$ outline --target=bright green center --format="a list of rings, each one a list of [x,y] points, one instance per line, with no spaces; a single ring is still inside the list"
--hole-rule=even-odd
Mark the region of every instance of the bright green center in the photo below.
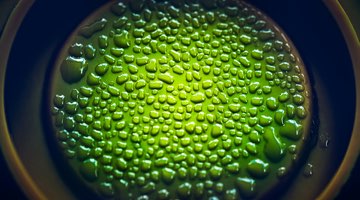
[[[54,128],[59,143],[69,163],[87,185],[102,196],[128,199],[141,197],[145,199],[202,198],[236,199],[240,197],[252,197],[266,192],[277,186],[278,180],[293,168],[293,160],[297,160],[309,131],[310,115],[310,90],[305,70],[295,50],[275,25],[252,7],[244,3],[231,4],[209,0],[194,4],[187,1],[173,4],[166,2],[161,3],[134,1],[130,4],[113,2],[101,9],[83,23],[70,38],[58,59],[52,86],[52,109]]]

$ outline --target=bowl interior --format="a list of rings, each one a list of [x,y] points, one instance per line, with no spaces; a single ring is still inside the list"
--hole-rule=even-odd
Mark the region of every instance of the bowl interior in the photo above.
[[[300,169],[297,176],[290,183],[287,190],[280,196],[284,198],[298,198],[313,199],[323,190],[339,166],[346,151],[351,136],[354,119],[355,101],[355,79],[348,51],[340,31],[327,8],[321,1],[301,0],[288,1],[282,0],[263,1],[259,0],[251,0],[250,3],[261,9],[283,28],[298,49],[310,75],[316,99],[315,103],[316,108],[315,113],[318,119],[318,127],[313,147],[305,163],[313,166],[312,176],[306,178],[303,174],[304,169]],[[6,71],[5,90],[5,110],[10,133],[20,157],[29,173],[47,197],[54,199],[75,198],[74,191],[79,189],[70,188],[55,164],[48,146],[46,134],[52,134],[44,130],[42,110],[45,100],[44,96],[50,69],[56,56],[62,45],[74,28],[88,15],[98,7],[106,2],[105,0],[97,1],[51,1],[39,0],[34,3],[17,33],[10,55]],[[304,183],[309,190],[305,194],[302,190]]]

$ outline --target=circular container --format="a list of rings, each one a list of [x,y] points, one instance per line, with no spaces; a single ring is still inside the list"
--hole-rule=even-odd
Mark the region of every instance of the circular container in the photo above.
[[[359,117],[360,101],[358,96],[360,92],[360,58],[355,55],[360,55],[360,43],[355,29],[351,22],[360,24],[360,21],[350,21],[349,16],[356,18],[356,7],[360,8],[360,4],[353,1],[346,1],[326,0],[322,1],[298,0],[291,1],[281,0],[264,1],[258,0],[251,0],[250,3],[262,10],[282,27],[297,47],[311,77],[313,89],[317,99],[318,124],[317,131],[317,137],[303,167],[280,195],[283,199],[327,199],[335,197],[347,179],[359,153],[360,144]],[[65,184],[61,174],[55,165],[51,156],[43,127],[43,98],[48,69],[52,67],[54,59],[66,39],[76,26],[93,11],[107,1],[95,1],[62,1],[28,0],[11,4],[9,8],[14,7],[1,34],[0,51],[0,146],[10,169],[18,183],[30,199],[77,199],[74,191],[82,189]],[[347,14],[343,8],[350,9]]]

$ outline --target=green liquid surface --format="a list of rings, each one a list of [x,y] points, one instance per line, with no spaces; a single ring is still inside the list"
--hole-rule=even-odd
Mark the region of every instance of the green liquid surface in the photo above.
[[[139,1],[123,2],[112,2],[97,11],[83,22],[69,38],[56,62],[51,85],[51,105],[52,125],[58,145],[69,165],[84,183],[101,197],[128,199],[196,199],[218,198],[223,199],[257,198],[278,187],[282,179],[292,170],[302,154],[309,132],[311,117],[311,94],[308,77],[302,62],[294,47],[278,27],[268,18],[246,3],[228,1],[185,1],[172,2]]]

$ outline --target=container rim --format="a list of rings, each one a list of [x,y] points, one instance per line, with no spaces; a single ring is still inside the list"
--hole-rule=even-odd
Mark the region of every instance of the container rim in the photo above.
[[[360,24],[360,21],[347,15],[346,11],[341,4],[339,0],[322,0],[328,8],[338,25],[342,33],[349,51],[352,63],[352,65],[355,77],[355,82],[356,102],[354,123],[350,140],[346,153],[338,169],[333,177],[324,190],[317,198],[322,200],[323,199],[330,199],[336,197],[340,191],[343,185],[346,183],[357,160],[360,152],[360,84],[360,56],[360,41],[354,27],[356,24]]]
[[[30,199],[47,199],[43,191],[34,181],[25,167],[16,149],[13,141],[10,135],[5,114],[4,100],[4,96],[6,68],[13,41],[15,40],[16,34],[29,10],[36,0],[20,0],[11,13],[6,23],[2,34],[0,38],[0,110],[0,148],[9,167],[18,184],[25,193]],[[317,198],[320,199],[329,199],[333,198],[339,193],[342,186],[349,178],[351,170],[354,166],[359,154],[360,150],[360,79],[355,79],[356,95],[356,103],[355,118],[351,138],[343,160],[340,166],[330,181],[326,186],[324,190]],[[328,8],[341,30],[351,56],[353,70],[356,77],[360,77],[360,41],[354,28],[353,23],[360,23],[360,22],[349,18],[344,9],[338,0],[323,0],[323,2]]]
[[[6,70],[9,55],[11,50],[12,44],[16,36],[17,31],[20,27],[24,18],[33,4],[35,0],[22,0],[17,3],[15,7],[11,13],[3,30],[0,40],[0,60],[0,123],[0,147],[7,164],[15,179],[18,184],[25,193],[28,198],[33,199],[46,199],[45,195],[31,177],[27,170],[23,164],[20,158],[10,135],[5,114],[4,90]]]

